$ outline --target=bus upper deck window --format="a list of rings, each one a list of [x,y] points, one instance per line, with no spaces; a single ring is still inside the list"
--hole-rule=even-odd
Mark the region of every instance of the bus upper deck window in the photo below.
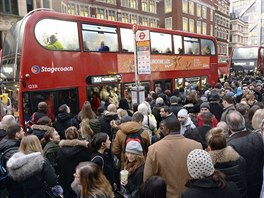
[[[178,35],[173,35],[174,48],[175,52],[173,53],[178,54],[182,54],[183,53],[182,40],[182,36]]]
[[[215,49],[215,45],[213,41],[208,39],[201,39],[201,54],[204,55],[214,55],[216,54]]]
[[[118,50],[118,45],[117,28],[113,27],[102,26],[96,25],[86,24],[82,24],[82,35],[83,41],[84,51],[91,51],[110,52],[117,52]]]
[[[152,53],[171,53],[172,51],[172,42],[171,35],[169,34],[154,32],[150,32],[151,49]]]
[[[74,51],[78,51],[80,50],[79,43],[78,31],[76,22],[66,21],[51,19],[44,19],[39,21],[36,25],[35,30],[35,34],[36,38],[40,45],[50,50],[61,50]]]
[[[121,39],[122,47],[122,51],[125,52],[134,52],[134,44],[135,40],[134,42],[133,31],[130,29],[120,28]]]

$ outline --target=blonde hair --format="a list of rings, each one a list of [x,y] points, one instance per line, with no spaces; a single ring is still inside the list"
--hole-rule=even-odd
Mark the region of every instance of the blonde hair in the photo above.
[[[73,139],[78,139],[79,137],[79,133],[77,128],[73,126],[69,127],[65,130],[65,135],[66,139],[72,140]]]
[[[87,140],[91,139],[91,138],[94,134],[93,130],[91,129],[89,121],[91,121],[87,118],[86,118],[82,120],[80,124],[80,128],[79,130],[81,134],[81,136],[82,138]]]
[[[42,152],[42,147],[40,142],[37,136],[33,135],[27,135],[29,136],[24,136],[21,141],[19,149],[20,152],[24,153],[41,152]]]
[[[264,118],[264,109],[258,109],[254,114],[252,118],[252,126],[255,130],[260,129],[262,121]]]

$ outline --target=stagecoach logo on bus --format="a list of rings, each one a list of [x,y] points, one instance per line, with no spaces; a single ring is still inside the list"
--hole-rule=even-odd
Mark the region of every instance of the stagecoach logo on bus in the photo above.
[[[73,67],[71,66],[66,66],[56,67],[52,67],[42,66],[40,67],[36,65],[35,65],[31,67],[31,70],[33,74],[43,73],[47,73],[62,72],[69,72],[73,71]]]

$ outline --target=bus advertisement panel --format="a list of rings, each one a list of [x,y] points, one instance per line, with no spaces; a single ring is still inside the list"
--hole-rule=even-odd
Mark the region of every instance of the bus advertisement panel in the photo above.
[[[49,116],[53,118],[57,115],[58,107],[65,103],[70,107],[73,113],[77,114],[85,101],[90,101],[95,112],[101,103],[114,103],[118,105],[119,98],[124,97],[131,103],[131,91],[135,81],[134,64],[134,37],[131,24],[85,17],[70,15],[49,11],[35,11],[22,19],[11,28],[6,37],[3,50],[1,72],[5,76],[7,81],[18,86],[19,116],[22,125],[36,109],[39,101],[47,101],[49,108]],[[218,80],[217,69],[217,49],[215,37],[158,28],[138,26],[139,30],[150,30],[150,60],[151,74],[140,74],[140,85],[144,86],[146,95],[152,90],[159,88],[164,91],[167,89],[172,91],[177,88],[194,85],[200,88],[207,83],[214,85]]]

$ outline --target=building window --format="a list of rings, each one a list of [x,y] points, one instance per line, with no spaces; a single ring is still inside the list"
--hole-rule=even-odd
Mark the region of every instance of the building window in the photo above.
[[[50,8],[50,0],[43,0],[43,8]]]
[[[138,23],[138,17],[135,15],[131,15],[131,24]]]
[[[194,15],[194,2],[193,1],[189,1],[189,13],[190,15]]]
[[[150,13],[156,13],[156,5],[155,1],[151,0],[150,0],[149,7],[150,11],[149,9]]]
[[[172,11],[172,0],[165,0],[165,13],[173,12]]]
[[[147,0],[142,0],[142,11],[148,12],[148,4]]]
[[[142,17],[142,25],[147,26],[148,26],[148,18],[146,17]]]
[[[96,18],[101,19],[105,19],[105,10],[101,8],[97,8],[96,13]]]
[[[183,31],[188,32],[188,18],[183,17]]]
[[[199,34],[201,34],[201,21],[197,21],[196,24],[196,28],[197,28],[196,32]]]
[[[202,34],[207,34],[207,23],[203,22],[202,25]]]
[[[207,8],[204,6],[202,6],[202,18],[207,19]]]
[[[213,36],[213,25],[210,25],[210,35]]]
[[[69,3],[68,6],[68,14],[74,14],[72,15],[76,14],[76,4],[73,4]]]
[[[116,0],[107,0],[107,3],[111,4],[116,5]]]
[[[169,18],[165,18],[165,28],[168,29],[172,29],[172,17],[167,17]]]
[[[63,13],[67,13],[67,5],[63,3],[61,5],[61,12]]]
[[[130,0],[130,8],[135,9],[137,8],[137,0]]]
[[[129,0],[121,0],[121,6],[125,7],[129,7]]]
[[[210,9],[210,19],[212,22],[214,18],[213,15],[213,11],[214,10]]]
[[[201,5],[199,4],[197,4],[197,8],[196,11],[197,13],[196,12],[197,17],[201,17]]]
[[[116,12],[112,10],[108,10],[108,20],[115,21],[116,19]]]
[[[88,6],[80,5],[80,15],[83,16],[87,16],[85,17],[89,16],[89,7]]]
[[[195,33],[194,32],[194,20],[193,19],[189,19],[189,32]]]
[[[152,27],[157,27],[156,20],[154,19],[149,19],[149,26]]]
[[[183,13],[188,13],[188,1],[186,0],[182,0],[182,9]]]
[[[122,22],[127,23],[129,23],[129,18],[127,13],[122,13]]]

